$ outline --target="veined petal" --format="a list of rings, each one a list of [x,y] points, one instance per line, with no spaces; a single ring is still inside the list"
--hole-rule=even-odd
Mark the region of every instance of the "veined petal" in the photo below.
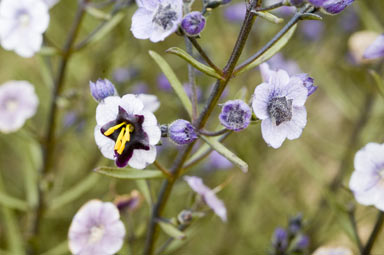
[[[115,159],[114,154],[114,150],[115,142],[111,139],[105,136],[101,133],[101,126],[99,126],[97,125],[94,130],[95,141],[100,150],[104,157],[114,160]]]
[[[142,8],[146,8],[144,9],[155,11],[158,6],[160,1],[158,0],[136,0],[137,5]]]
[[[161,135],[161,131],[157,124],[157,121],[155,116],[150,112],[143,112],[142,115],[144,116],[144,120],[143,127],[144,131],[148,136],[149,142],[151,145],[155,145],[160,141]]]
[[[269,82],[269,81],[271,77],[271,72],[273,72],[270,68],[268,63],[265,62],[259,65],[260,71],[262,78],[263,82]]]
[[[138,149],[133,151],[133,154],[131,158],[128,162],[129,166],[131,166],[133,168],[140,169],[144,169],[147,165],[152,163],[155,161],[157,152],[156,151],[156,147],[152,145],[150,145],[150,149],[146,151],[147,150]]]
[[[368,144],[356,153],[354,160],[354,166],[356,171],[370,172],[375,171],[376,160],[372,160],[372,153],[375,153],[376,149],[380,151],[381,147],[379,144],[375,143],[368,143]]]
[[[115,120],[119,110],[118,109],[121,102],[122,101],[120,97],[116,96],[112,96],[104,99],[104,102],[99,103],[96,109],[96,121],[98,125],[102,126],[107,123],[111,121]]]
[[[287,85],[285,89],[286,91],[286,95],[287,99],[291,99],[293,100],[292,105],[295,106],[303,106],[305,103],[308,96],[308,89],[304,86],[303,82],[300,78],[296,77],[291,77],[289,84]]]
[[[307,114],[306,110],[304,106],[300,107],[293,107],[292,110],[292,118],[291,120],[281,124],[282,125],[284,125],[287,130],[287,138],[290,140],[296,139],[300,137],[305,126],[307,121]]]
[[[128,114],[137,114],[141,115],[141,111],[143,110],[144,106],[141,100],[136,97],[136,96],[132,94],[128,94],[123,96],[120,105]]]
[[[153,27],[152,20],[153,12],[143,8],[139,8],[134,14],[132,18],[131,30],[135,38],[142,39],[149,39],[153,31]]]
[[[101,247],[104,254],[114,254],[120,250],[123,245],[123,238],[125,235],[125,231],[124,224],[119,220],[114,222],[109,225],[106,225],[104,237],[101,241],[100,246]]]
[[[275,125],[269,117],[268,119],[262,120],[261,126],[262,136],[266,143],[270,146],[276,149],[280,147],[286,138],[287,136],[287,128],[282,125],[278,126]]]
[[[254,94],[252,102],[252,107],[255,114],[259,119],[265,119],[269,118],[268,108],[269,100],[271,99],[271,95],[273,92],[273,86],[272,86],[268,83],[262,83],[255,88]]]

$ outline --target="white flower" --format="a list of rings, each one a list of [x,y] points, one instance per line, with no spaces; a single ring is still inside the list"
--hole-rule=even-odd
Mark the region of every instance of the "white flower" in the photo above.
[[[215,213],[217,215],[224,221],[227,221],[227,216],[226,209],[224,204],[221,200],[217,198],[215,192],[206,186],[204,184],[201,178],[194,176],[185,176],[184,179],[188,184],[191,188],[193,190],[198,194],[201,195],[204,201]]]
[[[367,205],[372,205],[380,210],[384,211],[384,144],[369,143],[355,154],[354,163],[355,170],[352,175],[349,184],[350,189],[352,190],[356,199],[360,204]]]
[[[9,81],[4,84],[0,86],[0,131],[6,133],[13,132],[21,128],[24,124],[27,119],[33,116],[36,112],[38,104],[38,98],[35,93],[33,85],[26,81]]]
[[[157,96],[149,94],[138,94],[137,97],[143,102],[144,106],[144,110],[147,111],[154,112],[160,107],[160,103],[157,97]]]
[[[71,224],[68,235],[70,251],[74,254],[79,255],[112,255],[119,251],[122,247],[125,234],[125,229],[124,225],[120,219],[120,215],[118,210],[114,204],[109,202],[104,202],[97,200],[91,200],[81,207],[74,217]]]
[[[141,169],[145,168],[148,164],[153,163],[156,157],[156,150],[155,145],[159,142],[161,135],[161,131],[157,124],[157,120],[153,113],[144,109],[143,103],[136,95],[128,94],[121,98],[117,96],[106,97],[98,106],[96,110],[96,117],[97,125],[95,128],[95,140],[103,155],[107,158],[115,160],[117,167],[125,167],[127,164],[134,168]]]
[[[140,8],[133,14],[132,21],[131,30],[134,36],[139,39],[149,39],[153,42],[163,41],[165,38],[177,30],[178,26],[181,22],[182,18],[182,8],[183,4],[182,0],[137,0],[137,4]]]
[[[59,2],[61,0],[44,0],[44,2],[49,6],[47,7],[51,8]]]
[[[308,95],[308,91],[301,78],[294,76],[290,77],[286,71],[280,69],[277,71],[270,71],[268,75],[270,80],[261,84],[255,88],[252,103],[252,107],[255,114],[258,118],[262,120],[261,126],[262,136],[266,143],[276,149],[280,147],[286,138],[291,140],[296,139],[301,136],[302,131],[306,124],[307,120],[307,113],[304,104]]]
[[[3,48],[7,50],[14,50],[19,55],[23,57],[32,57],[41,47],[43,39],[42,35],[48,27],[49,21],[48,5],[42,0],[2,0],[0,3],[0,41]]]

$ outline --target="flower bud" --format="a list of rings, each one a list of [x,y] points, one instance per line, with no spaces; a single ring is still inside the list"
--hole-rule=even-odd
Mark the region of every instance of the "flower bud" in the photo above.
[[[368,59],[375,59],[384,57],[384,34],[380,34],[370,46],[368,46],[364,53],[363,58]]]
[[[168,130],[168,135],[173,142],[180,145],[188,144],[192,142],[196,139],[197,139],[197,134],[194,127],[193,127],[191,123],[185,120],[179,119],[170,124]]]
[[[190,223],[192,220],[193,216],[192,211],[188,210],[184,210],[182,211],[178,214],[177,218],[180,224],[186,225],[190,224]]]
[[[314,79],[309,76],[309,75],[305,73],[301,73],[294,76],[299,78],[303,81],[303,85],[307,88],[308,92],[308,96],[312,95],[317,89],[319,87],[315,86],[314,85]]]
[[[307,249],[309,245],[309,240],[308,236],[302,235],[300,235],[295,245],[295,246],[294,250],[297,251],[302,251]]]
[[[120,195],[115,198],[114,203],[119,210],[120,211],[133,211],[137,209],[140,205],[142,200],[140,193],[136,190],[134,190],[128,195]]]
[[[290,235],[294,236],[300,232],[302,227],[302,214],[298,214],[298,215],[290,219],[289,223],[289,227],[288,227]]]
[[[109,80],[105,79],[98,79],[95,83],[91,81],[90,80],[89,86],[90,84],[90,91],[93,97],[97,102],[101,102],[102,101],[107,97],[112,96],[116,96],[117,94],[116,90],[114,86]]]
[[[321,7],[326,13],[331,14],[337,14],[344,10],[345,8],[354,2],[354,0],[309,0],[310,3],[317,7]]]
[[[285,250],[288,246],[288,237],[287,233],[284,229],[280,228],[276,228],[274,234],[272,241],[272,244],[275,251],[281,252]]]
[[[231,100],[229,101],[228,101],[223,105],[222,110],[219,116],[220,121],[223,126],[230,130],[236,131],[240,131],[246,128],[249,124],[251,119],[252,113],[251,109],[246,103],[241,100]]]
[[[185,33],[189,36],[197,36],[204,29],[206,21],[204,16],[199,12],[197,11],[193,11],[184,16],[184,17],[181,23],[181,26]]]

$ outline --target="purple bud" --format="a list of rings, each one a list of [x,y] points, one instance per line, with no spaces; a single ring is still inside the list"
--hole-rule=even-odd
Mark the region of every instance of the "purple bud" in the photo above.
[[[294,236],[300,232],[302,227],[302,214],[298,214],[297,216],[291,218],[289,222],[289,226],[288,228],[289,230],[290,236]]]
[[[272,244],[275,250],[280,251],[284,251],[288,246],[288,237],[287,233],[284,229],[280,228],[276,228],[274,234],[272,242]]]
[[[126,210],[131,212],[135,210],[140,206],[142,199],[140,194],[137,190],[133,190],[129,195],[125,195],[117,196],[115,199],[114,203],[119,210],[121,212]]]
[[[197,139],[197,134],[194,127],[193,127],[191,123],[187,121],[182,119],[178,119],[169,125],[168,131],[168,135],[171,140],[177,144],[181,145],[188,144],[192,142]]]
[[[307,249],[309,245],[309,240],[308,236],[302,235],[300,235],[298,240],[295,246],[295,249],[294,250],[298,251],[299,249],[299,251]]]
[[[377,38],[365,51],[363,57],[366,59],[374,59],[384,57],[384,34],[382,34],[377,37]]]
[[[354,2],[354,0],[327,0],[329,1],[325,1],[325,2],[322,6],[327,13],[332,14],[337,14],[344,10],[345,8]]]
[[[310,3],[314,5],[315,6],[320,7],[328,0],[308,0],[309,2]]]
[[[199,12],[197,11],[193,11],[184,16],[183,20],[182,18],[181,26],[187,35],[192,36],[197,36],[204,29],[206,21],[204,16]]]
[[[308,96],[312,95],[317,89],[319,87],[315,86],[314,85],[314,79],[309,76],[309,75],[305,73],[300,73],[302,74],[297,74],[294,76],[299,78],[303,81],[303,85],[307,88],[308,92]]]
[[[291,0],[289,1],[291,5],[299,7],[303,5],[305,1],[303,0]]]
[[[95,100],[99,102],[103,101],[106,97],[118,95],[114,86],[109,80],[105,79],[98,79],[95,83],[91,81],[90,80],[89,86],[90,84],[90,90],[92,95]]]
[[[246,103],[241,100],[231,100],[229,101],[228,101],[223,105],[222,110],[219,116],[220,121],[223,126],[230,130],[236,131],[240,131],[244,129],[249,125],[252,114],[252,110],[251,109]]]

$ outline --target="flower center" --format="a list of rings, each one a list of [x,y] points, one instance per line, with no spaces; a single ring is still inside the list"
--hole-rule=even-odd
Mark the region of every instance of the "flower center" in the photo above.
[[[106,131],[104,133],[105,136],[107,136],[111,135],[117,130],[121,128],[121,129],[115,144],[114,150],[120,155],[123,153],[126,143],[130,141],[130,132],[131,134],[134,130],[134,126],[132,124],[128,124],[125,122],[123,122],[119,124],[111,127]]]
[[[10,99],[6,101],[5,104],[5,109],[10,112],[14,112],[18,107],[18,103],[17,100],[14,99]]]
[[[286,121],[287,121],[291,120],[292,116],[292,99],[287,100],[286,97],[276,97],[272,99],[271,99],[269,104],[267,108],[269,114],[273,121],[275,121],[275,122],[277,126]]]
[[[152,22],[153,22],[160,26],[165,30],[168,30],[172,28],[173,22],[177,20],[177,13],[173,10],[172,9],[171,4],[168,4],[168,5],[164,7],[165,6],[160,5],[156,13],[153,18]]]
[[[237,109],[234,109],[228,113],[228,117],[227,120],[231,125],[236,126],[241,126],[244,122],[244,111],[239,109],[238,108],[240,107],[237,107]]]
[[[24,12],[22,13],[18,16],[18,18],[19,24],[24,27],[28,26],[30,22],[31,18],[29,17],[31,16]]]
[[[90,231],[90,235],[88,239],[88,243],[92,243],[91,244],[98,242],[102,239],[104,232],[104,226],[100,225],[96,226],[93,226]]]

